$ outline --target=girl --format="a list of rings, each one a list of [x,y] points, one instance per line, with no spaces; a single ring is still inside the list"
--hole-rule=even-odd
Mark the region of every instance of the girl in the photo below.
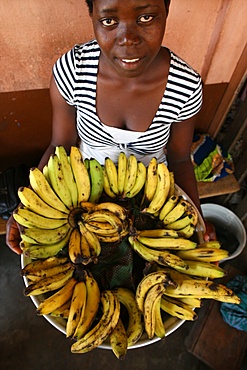
[[[202,102],[202,85],[200,76],[187,64],[170,50],[162,46],[170,0],[86,0],[95,33],[95,39],[82,45],[76,45],[55,63],[50,86],[50,93],[53,110],[52,137],[51,142],[40,162],[40,169],[46,164],[56,145],[63,145],[68,151],[72,145],[79,144],[84,158],[93,157],[103,164],[106,155],[116,161],[120,151],[125,151],[128,156],[131,152],[146,165],[154,155],[160,161],[164,161],[168,164],[169,170],[174,172],[176,182],[189,196],[201,212],[194,172],[190,157],[190,153],[196,118],[196,114],[200,109]],[[11,216],[7,226],[7,245],[17,253],[21,253],[19,246],[19,232]],[[210,238],[207,231],[204,239]]]

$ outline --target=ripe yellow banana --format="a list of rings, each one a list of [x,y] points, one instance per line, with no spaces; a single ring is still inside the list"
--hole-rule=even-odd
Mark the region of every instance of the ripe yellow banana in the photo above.
[[[78,203],[84,202],[89,200],[91,190],[90,179],[87,169],[83,161],[83,158],[81,153],[78,147],[74,146],[72,146],[70,152],[70,162],[75,180],[77,186],[78,196]]]
[[[183,197],[181,197],[177,195],[173,195],[169,197],[168,197],[162,208],[160,209],[159,214],[159,218],[162,222],[165,217],[166,217],[168,213],[172,211],[174,207],[178,204],[179,200]]]
[[[56,243],[50,245],[44,244],[32,244],[28,243],[23,240],[22,240],[20,244],[20,248],[22,249],[24,255],[32,259],[45,259],[50,257],[55,256],[64,248],[67,246],[71,233],[71,229],[63,239]]]
[[[212,240],[208,241],[205,241],[199,244],[198,243],[198,247],[204,247],[215,248],[220,249],[221,247],[221,245],[219,241],[217,240]]]
[[[146,179],[146,181],[144,189],[144,193],[141,204],[143,208],[145,208],[149,205],[153,198],[156,190],[158,181],[157,168],[158,163],[157,162],[157,158],[153,157],[150,161],[147,168]]]
[[[170,171],[169,170],[170,180],[170,189],[168,195],[168,197],[170,197],[174,195],[175,191],[175,180],[174,173]]]
[[[107,222],[111,224],[116,230],[116,232],[121,232],[123,228],[123,224],[121,219],[114,213],[110,211],[101,209],[103,210],[92,211],[84,216],[84,222],[96,221],[101,222]]]
[[[65,218],[59,219],[55,219],[47,217],[42,216],[34,212],[33,212],[24,206],[20,205],[13,213],[13,216],[16,222],[21,225],[28,228],[54,229],[62,226],[68,222],[68,218],[65,214]]]
[[[180,236],[184,238],[187,238],[188,239],[192,237],[195,232],[196,228],[194,224],[192,223],[189,224],[183,228],[178,230],[177,231],[179,235]]]
[[[218,266],[209,262],[195,261],[191,260],[191,261],[186,259],[186,263],[188,266],[187,270],[184,270],[183,273],[186,274],[193,276],[209,278],[209,279],[213,279],[220,278],[224,277],[227,273],[225,270]]]
[[[34,167],[30,169],[29,177],[30,183],[30,184],[32,188],[41,199],[46,203],[52,207],[62,212],[66,213],[70,212],[63,202],[57,195],[52,188],[41,170],[40,170],[36,167]],[[48,165],[47,168],[48,170]]]
[[[42,172],[49,184],[50,185],[51,185],[49,177],[48,167],[47,164],[45,165],[44,166],[42,170]]]
[[[232,290],[225,286],[212,281],[201,279],[189,279],[185,280],[181,280],[177,281],[177,286],[176,288],[169,286],[166,288],[165,295],[175,298],[181,298],[188,297],[209,299],[213,299],[222,302],[226,302],[236,304],[240,304],[240,299]]]
[[[186,269],[187,265],[185,261],[176,255],[169,252],[165,250],[157,250],[147,247],[146,247],[142,244],[136,239],[132,237],[129,237],[129,242],[131,246],[136,252],[138,254],[145,260],[151,262],[155,262],[160,265],[169,266],[175,268],[178,266],[182,269]]]
[[[138,241],[146,246],[156,249],[160,249],[179,250],[177,251],[184,250],[191,250],[197,247],[197,243],[188,239],[183,238],[179,237],[175,238],[171,237],[158,237],[154,238],[150,237],[146,237],[138,235],[137,237]]]
[[[67,320],[68,319],[70,306],[71,300],[68,300],[66,303],[54,310],[49,314],[50,316],[63,318]]]
[[[188,260],[200,261],[213,262],[217,262],[229,256],[229,252],[227,250],[215,248],[203,247],[197,247],[197,248],[185,251],[178,251],[177,255],[182,258]]]
[[[85,308],[82,313],[79,321],[74,333],[73,337],[78,339],[83,338],[83,336],[87,333],[91,326],[95,318],[99,308],[100,302],[100,290],[97,282],[93,277],[93,276],[88,273],[87,273],[85,278],[86,290],[87,291]]]
[[[84,234],[81,234],[80,243],[81,241],[81,255],[82,259],[81,263],[84,265],[86,265],[94,261],[95,263],[95,252],[91,253],[90,245],[89,244]]]
[[[89,161],[89,172],[91,187],[89,202],[96,203],[98,203],[102,195],[104,189],[103,185],[104,181],[103,176],[103,169],[101,165],[95,158],[91,158]]]
[[[112,332],[109,336],[109,340],[111,348],[113,352],[118,359],[122,360],[125,358],[127,351],[127,345],[128,347],[127,340],[127,335],[126,330],[120,317],[119,318],[118,323]]]
[[[69,279],[65,285],[55,293],[50,296],[42,301],[37,308],[37,314],[41,315],[45,315],[49,314],[63,305],[71,299],[73,292],[75,286],[77,282],[75,278],[71,277],[73,278]]]
[[[115,296],[109,289],[101,293],[102,315],[98,323],[80,339],[71,346],[71,353],[85,353],[90,351],[102,344],[114,329],[118,322],[120,314],[120,304],[118,300]]]
[[[112,191],[108,177],[106,172],[106,168],[104,166],[103,168],[103,183],[104,191],[109,197],[113,199],[116,198],[117,195]]]
[[[163,222],[165,225],[168,224],[172,223],[181,218],[185,212],[186,204],[186,203],[181,200],[182,201],[179,201],[171,211],[163,218]]]
[[[165,288],[163,283],[157,283],[149,289],[146,295],[144,303],[144,322],[145,330],[149,339],[153,338],[155,334],[155,310],[157,303],[160,307],[160,300],[165,291]]]
[[[66,217],[66,213],[59,211],[61,210],[55,209],[53,208],[46,203],[31,189],[27,187],[20,187],[18,190],[18,195],[20,200],[23,205],[32,211],[40,215],[51,218],[59,219],[63,219]]]
[[[47,277],[53,276],[59,273],[67,271],[71,267],[71,263],[72,262],[68,261],[66,263],[55,266],[48,268],[46,268],[36,269],[31,272],[29,272],[22,270],[21,271],[22,276],[26,276],[28,279],[32,280],[36,280],[36,281],[42,278]],[[35,279],[36,276],[39,279]]]
[[[105,160],[105,168],[109,183],[111,190],[114,194],[118,195],[118,179],[117,168],[114,162],[108,157],[106,157]]]
[[[150,230],[143,230],[137,231],[137,235],[140,237],[144,237],[157,238],[165,237],[178,238],[179,236],[179,235],[176,230],[162,229],[152,229]]]
[[[180,230],[184,229],[184,228],[192,223],[194,226],[193,216],[191,215],[186,214],[185,216],[169,224],[167,224],[164,226],[168,229],[176,230]]]
[[[117,170],[118,182],[118,192],[121,196],[123,193],[124,189],[124,185],[127,169],[127,164],[128,160],[126,155],[124,152],[120,152],[118,159],[118,166]]]
[[[185,201],[186,207],[186,211],[187,215],[191,215],[192,216],[192,220],[195,226],[197,225],[198,221],[198,212],[196,208],[187,200],[183,200],[184,203]]]
[[[158,180],[156,189],[153,198],[147,208],[144,208],[143,212],[154,214],[162,208],[167,198],[169,192],[170,186],[170,180],[169,171],[165,163],[158,163],[157,168],[157,172]]]
[[[68,319],[66,325],[66,337],[73,337],[74,334],[79,322],[81,316],[84,315],[87,294],[86,285],[84,281],[79,281],[74,285],[72,294],[70,307]]]
[[[73,206],[77,208],[78,202],[78,194],[77,187],[73,173],[70,163],[69,158],[65,149],[63,146],[56,146],[55,150],[55,154],[58,156],[61,166],[64,178],[70,193]]]
[[[72,277],[74,272],[74,269],[71,265],[70,269],[69,269],[54,276],[46,277],[48,278],[43,278],[38,281],[31,284],[26,287],[24,291],[24,295],[27,296],[33,295],[34,296],[38,295],[52,291],[59,289],[65,285]]]
[[[184,320],[193,321],[197,319],[197,315],[190,306],[175,299],[165,296],[161,297],[161,301],[160,305],[161,309],[170,315],[179,318],[179,319]]]
[[[30,262],[22,268],[21,272],[22,274],[22,276],[24,276],[28,274],[35,274],[37,270],[38,271],[44,269],[48,269],[54,267],[67,263],[70,260],[66,257],[68,256],[61,257],[55,256],[45,259],[41,259],[34,261]]]
[[[137,159],[134,154],[131,154],[128,158],[127,164],[127,168],[124,185],[123,197],[125,197],[128,192],[133,188],[136,180],[138,170],[138,166]]]
[[[71,233],[71,234],[68,246],[68,254],[70,259],[74,264],[78,264],[82,262],[81,247],[81,234],[79,230],[77,229],[73,229]]]
[[[97,259],[101,252],[101,246],[98,238],[94,233],[87,229],[83,222],[79,220],[78,224],[81,235],[85,237],[90,249],[91,261],[92,261],[96,264],[98,259]]]
[[[156,272],[152,272],[147,275],[145,275],[139,283],[136,290],[135,297],[138,308],[142,314],[144,311],[144,304],[147,293],[151,287],[158,283],[162,283],[165,287],[170,284],[176,284],[171,279],[168,273],[160,271]]]
[[[119,204],[111,202],[102,202],[94,206],[90,212],[101,210],[109,211],[113,213],[119,218],[123,221],[126,220],[127,216],[127,210]]]
[[[177,301],[187,304],[186,305],[191,307],[192,308],[200,308],[202,305],[202,300],[200,298],[186,297],[179,297],[181,298],[176,298],[176,302]]]
[[[137,166],[137,172],[135,182],[133,187],[127,192],[126,192],[124,196],[128,198],[132,198],[136,196],[142,189],[145,183],[146,179],[146,168],[144,164],[142,162],[138,161]]]
[[[165,327],[162,316],[161,309],[161,296],[154,308],[154,321],[155,319],[154,327],[154,331],[156,336],[162,339],[163,338],[165,337],[166,332]]]
[[[66,206],[70,210],[73,206],[72,200],[71,196],[70,191],[67,185],[61,164],[57,155],[56,154],[52,154],[49,159],[47,164],[49,173],[49,178],[53,189],[57,195]]]
[[[20,227],[20,234],[22,239],[30,243],[37,244],[47,244],[49,245],[54,244],[60,241],[65,238],[70,229],[70,225],[69,224],[65,224],[55,229],[47,229],[44,233],[44,229],[34,228],[30,228]]]
[[[120,303],[124,305],[127,310],[128,314],[127,340],[127,346],[130,347],[134,345],[140,338],[143,332],[143,328],[141,312],[139,310],[136,302],[134,293],[130,290],[126,288],[120,287],[113,289],[112,291],[116,296],[120,302]]]
[[[107,222],[97,222],[91,221],[93,222],[85,223],[86,228],[97,235],[107,236],[118,235],[117,231],[116,230],[112,225]]]
[[[83,211],[88,212],[92,210],[92,209],[95,205],[94,203],[86,201],[81,201],[79,205],[81,206],[79,207],[83,209]]]

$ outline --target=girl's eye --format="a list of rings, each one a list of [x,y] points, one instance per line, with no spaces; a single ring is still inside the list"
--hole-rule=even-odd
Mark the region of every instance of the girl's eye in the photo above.
[[[142,23],[147,23],[152,21],[154,17],[155,16],[149,15],[144,15],[142,16],[137,20]]]
[[[101,20],[102,25],[108,27],[109,27],[114,25],[118,22],[110,18],[106,18],[106,19]]]

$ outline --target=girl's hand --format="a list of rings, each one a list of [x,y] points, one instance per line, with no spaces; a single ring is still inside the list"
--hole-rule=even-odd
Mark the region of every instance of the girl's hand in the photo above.
[[[6,243],[9,248],[14,252],[19,255],[22,254],[22,250],[20,249],[19,244],[21,240],[19,229],[17,224],[12,215],[11,215],[7,222],[6,229]]]
[[[204,219],[206,230],[203,236],[205,241],[215,240],[217,239],[216,232],[214,225],[209,222],[205,220]]]

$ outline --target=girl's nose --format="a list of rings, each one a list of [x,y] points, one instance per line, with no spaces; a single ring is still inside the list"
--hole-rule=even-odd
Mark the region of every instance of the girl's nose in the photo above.
[[[120,46],[130,46],[138,44],[140,41],[140,35],[139,35],[136,27],[132,25],[132,26],[125,25],[120,28],[119,29],[118,38],[118,42]]]

